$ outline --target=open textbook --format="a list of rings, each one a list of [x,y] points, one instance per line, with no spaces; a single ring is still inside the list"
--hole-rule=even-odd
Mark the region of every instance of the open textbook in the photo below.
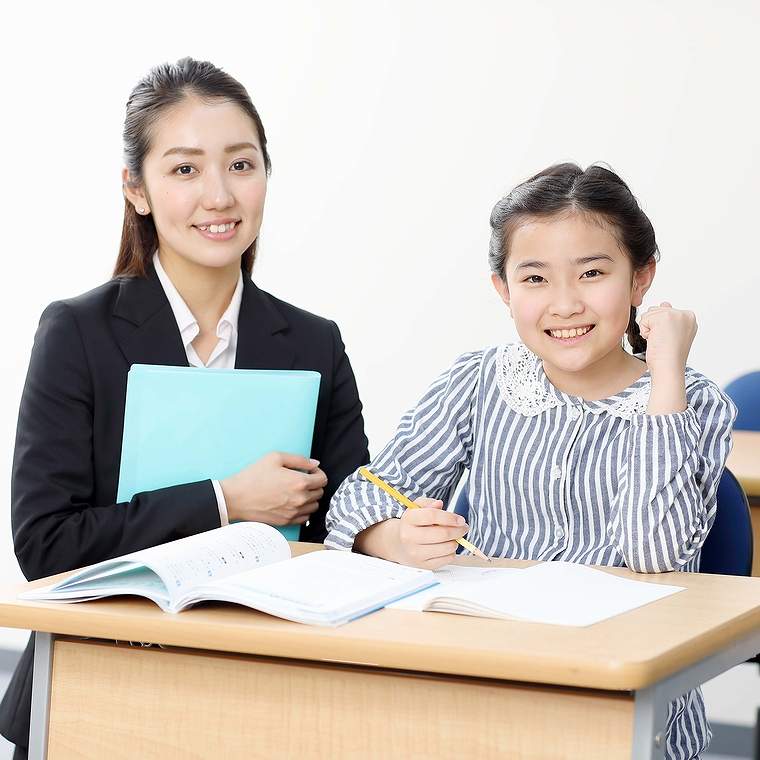
[[[571,563],[554,561],[538,564],[524,569],[506,568],[480,568],[449,565],[434,573],[439,584],[389,605],[393,608],[420,611],[446,612],[465,615],[574,626],[587,626],[626,612],[683,590],[683,587],[634,580],[620,577],[592,567]]]
[[[152,600],[165,611],[175,613],[201,601],[232,602],[293,621],[321,625],[339,625],[384,606],[388,603],[439,582],[431,571],[408,567],[372,557],[341,551],[315,551],[292,559],[288,542],[275,528],[260,523],[240,522],[140,551],[82,569],[59,583],[23,593],[19,598],[37,601],[70,602],[87,601],[115,595],[138,595]]]

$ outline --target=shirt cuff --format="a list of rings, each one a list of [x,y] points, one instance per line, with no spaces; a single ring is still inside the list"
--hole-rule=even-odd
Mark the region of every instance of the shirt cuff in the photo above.
[[[219,481],[217,480],[212,480],[212,484],[215,492],[220,519],[220,525],[225,526],[229,524],[227,508],[223,491]]]

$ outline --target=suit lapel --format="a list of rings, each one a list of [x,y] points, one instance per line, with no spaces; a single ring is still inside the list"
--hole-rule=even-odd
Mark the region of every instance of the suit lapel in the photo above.
[[[248,276],[244,274],[244,286],[238,323],[238,340],[235,367],[247,369],[292,369],[296,359],[295,350],[288,336],[288,322],[278,310],[270,297],[256,286]]]
[[[118,296],[112,314],[112,321],[115,337],[129,364],[159,364],[175,366],[188,366],[186,354],[173,312],[152,265],[145,278],[124,278],[121,282]]]

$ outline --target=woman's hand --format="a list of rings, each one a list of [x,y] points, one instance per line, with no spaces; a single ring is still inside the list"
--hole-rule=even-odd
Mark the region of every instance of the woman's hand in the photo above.
[[[366,529],[357,535],[355,545],[356,550],[403,564],[426,569],[434,570],[452,562],[458,545],[455,540],[465,535],[469,528],[462,516],[443,510],[443,501],[421,497],[414,501],[420,508],[406,510],[400,519],[390,519]]]
[[[267,455],[220,483],[225,498],[229,520],[257,521],[276,526],[305,523],[317,509],[327,483],[327,475],[318,467],[319,461],[291,454],[275,452]]]
[[[697,331],[696,318],[694,312],[675,309],[669,302],[663,302],[658,306],[649,308],[640,319],[640,334],[647,342],[646,361],[651,373],[675,370],[682,373],[685,368],[690,349]]]
[[[650,415],[678,413],[686,410],[685,369],[689,352],[697,331],[696,317],[693,312],[674,309],[669,302],[662,302],[659,306],[650,308],[640,319],[640,331],[643,338],[647,340],[646,362],[650,372],[652,386],[647,411]]]

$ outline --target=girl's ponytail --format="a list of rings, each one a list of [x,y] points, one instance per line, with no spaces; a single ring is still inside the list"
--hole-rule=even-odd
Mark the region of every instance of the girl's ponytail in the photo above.
[[[647,343],[640,333],[640,328],[636,318],[636,307],[632,306],[630,316],[629,323],[626,331],[626,335],[629,343],[634,354],[646,354]]]

